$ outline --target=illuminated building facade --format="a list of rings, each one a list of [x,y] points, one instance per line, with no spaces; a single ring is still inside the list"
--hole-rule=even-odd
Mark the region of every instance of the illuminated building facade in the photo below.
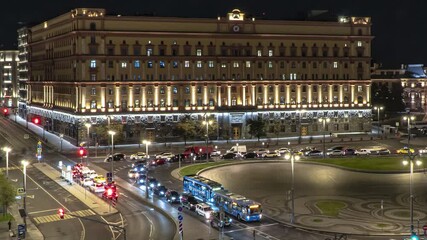
[[[79,8],[30,28],[30,80],[28,84],[28,113],[50,119],[49,130],[65,134],[78,140],[84,122],[89,122],[95,125],[123,124],[123,137],[130,141],[145,138],[156,139],[156,123],[168,123],[171,129],[187,115],[194,120],[202,120],[206,113],[218,123],[216,138],[238,139],[249,138],[247,120],[260,117],[266,121],[268,136],[275,136],[276,130],[280,136],[314,135],[323,133],[323,126],[317,119],[324,116],[331,118],[324,131],[331,132],[360,132],[371,131],[371,105],[370,98],[371,24],[369,17],[341,17],[334,21],[301,21],[261,20],[246,17],[244,13],[236,9],[224,17],[209,19],[107,15],[104,9],[87,9]]]
[[[0,105],[10,107],[8,108],[13,108],[17,106],[17,102],[19,97],[18,76],[18,51],[14,50],[4,50],[0,52]]]

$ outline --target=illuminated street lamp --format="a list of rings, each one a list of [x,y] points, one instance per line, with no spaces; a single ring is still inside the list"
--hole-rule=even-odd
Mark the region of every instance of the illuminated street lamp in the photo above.
[[[147,159],[146,161],[147,169],[146,173],[145,186],[146,198],[150,198],[149,197],[148,174],[149,162],[148,147],[151,143],[151,142],[147,140],[143,140],[142,143],[145,144],[145,151]]]
[[[414,165],[415,163],[418,167],[419,166],[423,163],[421,161],[417,160],[415,160],[416,154],[411,154],[409,150],[408,149],[408,154],[409,162],[408,160],[404,160],[403,163],[404,166],[410,165],[410,200],[409,198],[410,206],[410,224],[411,232],[412,236],[415,232],[414,233],[413,214],[413,202],[414,198],[413,193],[413,171]]]
[[[323,158],[327,157],[326,156],[325,138],[325,133],[326,123],[331,121],[330,120],[330,119],[326,117],[321,117],[320,119],[319,117],[319,122],[322,122],[323,126]]]
[[[377,133],[378,137],[380,133],[380,125],[381,127],[380,122],[380,110],[382,110],[385,108],[381,106],[376,106],[375,105],[374,110],[377,110],[378,118],[377,117],[378,125]]]
[[[298,161],[300,158],[300,156],[296,154],[291,150],[290,153],[285,154],[285,156],[284,156],[286,160],[291,160],[291,217],[290,221],[292,225],[294,222],[295,213],[294,194],[294,161]]]
[[[113,170],[114,154],[114,135],[117,133],[113,131],[108,131],[108,134],[111,135],[112,146],[111,149],[111,178],[113,182]]]
[[[415,117],[413,116],[407,115],[409,116],[405,116],[404,115],[403,120],[407,121],[408,137],[408,146],[410,142],[410,121],[413,120],[411,121],[415,120]]]
[[[209,132],[209,125],[210,125],[214,122],[211,120],[207,120],[207,114],[205,114],[205,121],[203,121],[203,124],[206,125],[206,159],[207,163],[209,161],[208,154],[208,150],[209,134],[208,136]]]
[[[26,199],[27,181],[27,174],[26,169],[29,162],[25,160],[22,160],[21,163],[23,167],[23,178],[24,176],[23,183],[24,190],[23,203],[25,215],[23,216],[24,220],[25,229],[27,228],[26,219],[27,212],[26,209]]]
[[[9,166],[9,153],[12,149],[9,147],[3,147],[3,149],[1,149],[5,152],[6,158],[6,174],[7,180],[9,176],[8,172],[9,168],[8,170]]]

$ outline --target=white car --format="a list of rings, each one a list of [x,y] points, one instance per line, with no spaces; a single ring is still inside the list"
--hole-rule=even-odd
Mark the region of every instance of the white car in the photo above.
[[[271,158],[278,157],[281,155],[279,153],[275,152],[268,152],[270,153],[266,153],[262,156],[265,158]]]
[[[85,176],[85,177],[93,179],[97,176],[99,175],[94,171],[96,170],[91,170],[83,175]]]
[[[93,171],[87,167],[83,166],[81,169],[81,172],[83,175],[89,173],[91,171]]]
[[[213,150],[210,155],[212,157],[216,156],[220,156],[221,155],[221,151],[217,150]]]
[[[290,151],[290,149],[286,148],[280,148],[276,150],[275,151],[275,152],[280,154],[289,153]]]
[[[211,207],[208,205],[204,203],[200,203],[198,204],[197,204],[195,209],[196,213],[200,215],[205,217],[206,219],[210,219],[212,215],[213,211]]]
[[[130,160],[140,160],[149,158],[149,156],[147,156],[145,152],[138,152],[134,154],[133,153],[130,157]]]
[[[100,183],[97,183],[89,187],[91,191],[97,193],[104,192],[105,190],[104,184]]]
[[[334,150],[327,152],[327,155],[330,156],[343,156],[344,154],[345,153],[341,150]]]
[[[427,154],[427,147],[426,147],[422,149],[419,149],[419,154]]]
[[[89,178],[84,178],[82,182],[82,185],[86,187],[89,187],[93,185],[94,183],[93,179]]]
[[[361,150],[356,150],[355,153],[355,155],[370,155],[370,151],[367,149],[359,149]]]
[[[139,175],[138,171],[134,170],[136,169],[132,169],[128,171],[128,177],[131,178],[137,178]]]
[[[175,154],[168,152],[163,152],[163,153],[156,155],[156,159],[157,158],[169,159],[175,156]]]
[[[266,155],[264,154],[271,152],[267,149],[259,149],[253,152],[256,153],[258,156],[263,157]]]

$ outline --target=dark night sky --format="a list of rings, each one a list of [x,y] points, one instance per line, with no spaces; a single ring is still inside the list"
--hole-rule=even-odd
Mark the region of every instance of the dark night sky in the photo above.
[[[127,15],[154,13],[159,16],[205,17],[214,18],[218,16],[225,16],[231,9],[238,8],[249,14],[259,17],[263,15],[270,19],[294,19],[309,10],[328,10],[339,15],[362,16],[371,16],[373,24],[372,31],[375,38],[373,44],[373,58],[375,62],[383,63],[384,67],[398,67],[403,63],[425,63],[424,57],[427,53],[427,18],[425,13],[427,5],[427,1],[422,0],[292,0],[169,0],[47,0],[13,0],[2,6],[0,13],[0,48],[5,49],[15,49],[17,35],[16,30],[20,27],[19,23],[38,23],[69,11],[74,8],[81,7],[101,7],[106,9],[108,13]]]

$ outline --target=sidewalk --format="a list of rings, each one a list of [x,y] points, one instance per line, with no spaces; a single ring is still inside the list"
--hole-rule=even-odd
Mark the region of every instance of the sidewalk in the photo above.
[[[11,223],[11,231],[8,230],[8,223],[7,221],[3,222],[0,223],[0,239],[4,240],[9,239],[13,240],[18,239],[18,224],[22,224],[24,223],[23,219],[20,215],[19,213],[19,209],[24,207],[21,206],[17,203],[14,204],[8,208],[9,213],[13,216],[14,220]],[[25,235],[25,239],[28,240],[43,240],[44,238],[43,234],[39,231],[39,230],[32,222],[28,216],[27,218],[27,231]]]

